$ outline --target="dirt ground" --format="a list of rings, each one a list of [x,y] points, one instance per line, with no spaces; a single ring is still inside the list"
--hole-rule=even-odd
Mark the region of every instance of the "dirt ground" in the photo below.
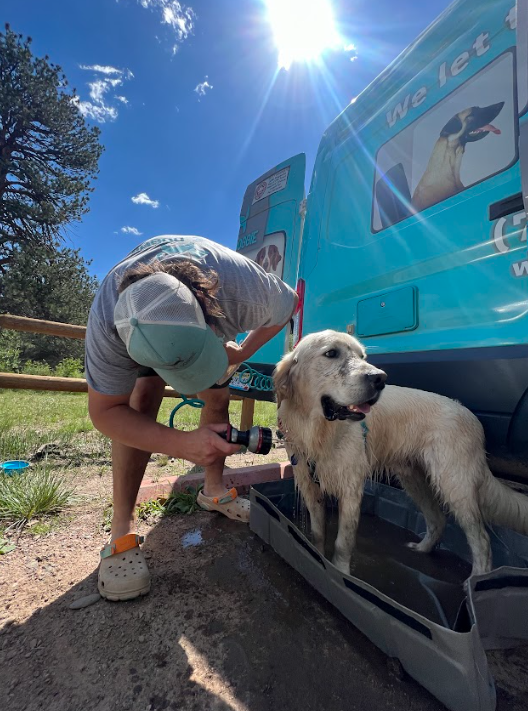
[[[68,607],[74,600],[96,591],[98,551],[108,538],[101,525],[109,493],[109,477],[92,475],[82,485],[90,500],[75,510],[68,523],[44,536],[22,535],[14,552],[0,558],[0,708],[9,711],[74,711],[147,710],[216,711],[266,711],[271,708],[293,711],[390,711],[441,711],[444,707],[415,682],[392,674],[387,658],[244,525],[207,512],[175,516],[141,524],[138,529],[147,536],[144,548],[152,576],[152,593],[134,602],[112,603],[102,600],[85,609],[73,610]],[[528,647],[489,654],[491,669],[498,686],[498,711],[524,711],[528,706],[528,684],[525,680]]]

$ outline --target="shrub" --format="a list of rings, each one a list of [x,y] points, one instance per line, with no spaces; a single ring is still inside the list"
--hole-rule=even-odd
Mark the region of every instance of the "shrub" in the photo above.
[[[19,372],[20,366],[21,340],[20,334],[18,332],[9,330],[0,330],[0,371],[10,373],[15,372]]]
[[[54,375],[60,377],[83,378],[83,365],[81,359],[68,357],[60,361],[54,370]]]
[[[27,360],[22,367],[22,373],[25,374],[31,375],[52,376],[52,370],[48,363],[40,361]]]

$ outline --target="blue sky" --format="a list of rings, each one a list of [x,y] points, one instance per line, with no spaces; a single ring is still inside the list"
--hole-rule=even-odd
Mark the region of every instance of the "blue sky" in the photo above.
[[[76,87],[87,120],[100,126],[105,149],[87,216],[69,229],[70,245],[81,248],[84,257],[93,261],[91,271],[100,277],[139,242],[156,234],[199,234],[234,248],[238,232],[239,210],[246,186],[272,166],[301,151],[307,154],[307,186],[321,135],[336,115],[449,4],[448,0],[332,0],[336,28],[341,40],[334,48],[323,53],[319,62],[292,64],[288,70],[278,67],[278,52],[265,0],[194,0],[188,4],[164,0],[2,0],[2,19],[16,31],[33,37],[33,51],[61,65],[72,86]],[[279,0],[279,13],[290,3],[301,0]]]

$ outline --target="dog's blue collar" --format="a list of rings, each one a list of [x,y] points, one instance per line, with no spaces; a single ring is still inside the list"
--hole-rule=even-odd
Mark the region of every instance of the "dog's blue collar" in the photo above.
[[[369,433],[369,429],[365,421],[361,421],[362,432],[365,445],[366,445],[366,441],[368,433]]]

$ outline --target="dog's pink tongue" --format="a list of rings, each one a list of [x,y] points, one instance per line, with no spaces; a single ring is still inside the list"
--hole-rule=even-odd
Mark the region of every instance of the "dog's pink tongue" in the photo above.
[[[501,134],[501,130],[490,124],[488,124],[481,127],[482,132],[483,131],[487,131],[492,132],[495,134],[499,135]]]
[[[371,407],[368,403],[364,403],[364,404],[355,406],[355,409],[365,414],[369,413],[371,409]]]

